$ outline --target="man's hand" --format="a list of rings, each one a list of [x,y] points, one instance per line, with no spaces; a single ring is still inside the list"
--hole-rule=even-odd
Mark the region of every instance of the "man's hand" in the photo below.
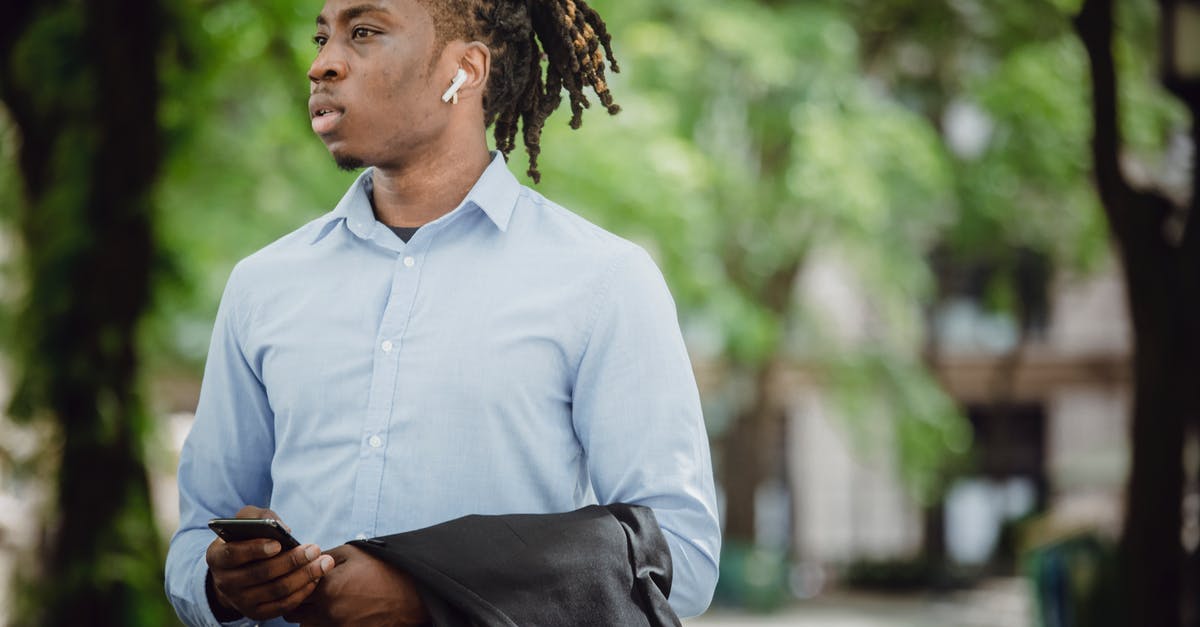
[[[346,625],[377,627],[397,627],[423,624],[428,621],[428,615],[409,575],[369,555],[356,547],[344,545],[327,552],[336,560],[336,569],[322,581],[315,592],[299,605],[298,609],[285,615],[286,620],[299,623],[304,627],[330,627]]]
[[[221,606],[211,608],[220,620],[239,618],[235,613],[257,620],[264,620],[280,616],[292,610],[313,592],[318,581],[334,567],[334,559],[321,555],[319,547],[310,543],[282,553],[279,541],[260,539],[235,542],[226,542],[218,537],[207,549],[206,557],[216,602]],[[238,518],[272,518],[281,521],[277,514],[268,509],[246,506],[236,514]]]

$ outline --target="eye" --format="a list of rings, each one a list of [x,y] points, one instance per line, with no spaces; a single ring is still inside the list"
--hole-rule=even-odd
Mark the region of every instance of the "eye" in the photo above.
[[[375,34],[374,32],[364,27],[356,27],[352,32],[352,37],[355,39],[363,39],[371,36]]]
[[[325,35],[319,35],[314,36],[312,40],[318,49],[323,48],[326,43],[328,39]]]

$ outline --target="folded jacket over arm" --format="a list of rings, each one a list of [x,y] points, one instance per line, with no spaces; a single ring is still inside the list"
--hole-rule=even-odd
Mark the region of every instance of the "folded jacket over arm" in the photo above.
[[[409,573],[418,583],[418,588],[436,627],[503,626],[680,626],[679,620],[668,604],[671,582],[671,559],[668,545],[649,508],[624,504],[588,507],[563,514],[468,516],[419,530],[351,543],[372,555]]]

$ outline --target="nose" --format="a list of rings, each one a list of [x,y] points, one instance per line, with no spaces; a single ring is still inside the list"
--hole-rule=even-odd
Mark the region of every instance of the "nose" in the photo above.
[[[308,72],[308,77],[314,86],[322,81],[336,81],[346,77],[347,66],[343,58],[336,53],[333,45],[327,45],[319,51]]]

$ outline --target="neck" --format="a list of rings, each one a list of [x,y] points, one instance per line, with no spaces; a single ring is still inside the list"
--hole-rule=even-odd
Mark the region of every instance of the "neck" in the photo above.
[[[426,224],[454,210],[463,200],[488,166],[491,160],[483,133],[478,142],[449,144],[455,148],[425,155],[399,166],[376,166],[373,174],[374,204],[377,219],[388,226],[414,227]]]

